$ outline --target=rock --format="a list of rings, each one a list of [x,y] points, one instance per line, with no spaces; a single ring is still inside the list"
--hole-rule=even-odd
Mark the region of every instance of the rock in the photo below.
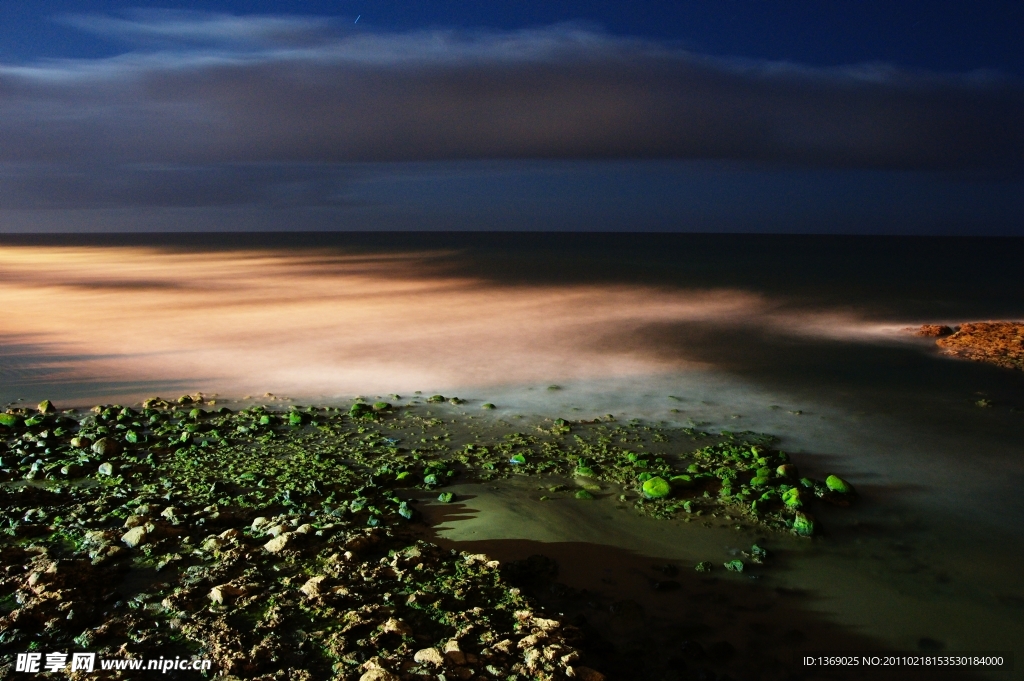
[[[44,399],[37,407],[39,412],[43,414],[51,414],[57,411],[49,399]]]
[[[426,648],[417,651],[414,656],[414,661],[419,664],[429,664],[438,667],[442,666],[444,663],[444,658],[440,652],[435,648]]]
[[[218,605],[222,605],[245,593],[244,589],[228,584],[224,584],[212,588],[208,595],[211,600]]]
[[[160,514],[160,516],[174,523],[179,517],[181,512],[178,508],[173,506],[169,506],[163,510]]]
[[[438,501],[442,503],[451,503],[455,497],[454,493],[450,492],[442,492],[438,497]]]
[[[590,478],[595,477],[594,471],[588,466],[580,466],[575,469],[574,475],[580,477],[585,477]]]
[[[444,646],[444,657],[452,664],[458,666],[466,664],[466,657],[464,652],[462,652],[458,641],[454,639],[450,639]]]
[[[71,439],[70,443],[73,447],[80,448],[87,448],[91,447],[93,441],[90,438],[82,436],[77,436]]]
[[[724,566],[727,570],[742,573],[744,570],[745,564],[740,560],[733,560],[725,563]]]
[[[826,479],[825,483],[830,491],[842,494],[851,494],[855,491],[852,486],[844,480],[834,475],[829,475]]]
[[[234,528],[226,530],[217,536],[221,539],[227,541],[235,540],[243,536],[241,531]]]
[[[375,668],[366,672],[359,677],[359,681],[400,681],[400,677],[385,669],[381,668]]]
[[[794,532],[801,536],[812,536],[815,531],[815,523],[813,517],[809,514],[798,511],[795,517],[793,527]]]
[[[526,464],[526,457],[522,454],[516,454],[509,458],[509,463],[516,465]]]
[[[792,464],[781,464],[776,470],[777,476],[787,478],[798,479],[798,469]]]
[[[260,516],[254,519],[251,525],[251,529],[255,531],[259,531],[263,527],[271,522],[265,517]]]
[[[299,591],[311,599],[321,595],[323,582],[326,580],[326,576],[321,575],[312,577],[305,582],[300,588]]]
[[[915,331],[914,335],[924,337],[938,337],[950,335],[953,333],[953,329],[947,325],[925,324]]]
[[[574,497],[577,499],[588,500],[592,500],[596,497],[588,491],[584,489],[576,492]]]
[[[381,625],[381,629],[382,633],[395,634],[406,636],[413,636],[413,631],[412,627],[402,620],[395,618],[390,618]]]
[[[684,474],[671,477],[669,481],[673,487],[684,489],[689,489],[695,487],[695,482],[690,474]]]
[[[218,536],[214,536],[206,539],[200,547],[203,551],[212,552],[220,549],[226,542]]]
[[[782,494],[783,503],[788,507],[793,508],[801,508],[803,505],[803,498],[800,489],[796,487],[793,487]]]
[[[292,535],[289,533],[283,533],[273,538],[265,544],[263,548],[270,553],[277,553],[283,550],[289,543]]]
[[[121,453],[122,448],[118,442],[108,437],[103,437],[92,444],[91,448],[93,452],[101,456],[114,456]]]
[[[125,521],[123,527],[126,529],[131,529],[145,524],[147,521],[146,517],[141,515],[130,515]]]
[[[763,487],[769,483],[769,478],[764,476],[758,476],[753,478],[750,482],[750,486],[755,488],[759,487]]]
[[[429,403],[443,403],[445,400],[445,396],[438,394],[429,397],[425,400]]]
[[[19,418],[17,415],[6,413],[0,413],[0,426],[13,427],[18,424]]]
[[[135,548],[146,543],[148,537],[148,533],[145,527],[141,526],[137,526],[132,528],[122,536],[120,540],[130,548]]]
[[[105,462],[100,465],[97,470],[98,474],[108,476],[113,476],[115,472],[115,466],[109,462]]]
[[[642,491],[645,497],[649,499],[658,499],[666,497],[671,493],[671,487],[667,481],[660,477],[652,477],[644,482],[642,486]]]
[[[481,408],[487,410],[491,410],[496,409],[496,406],[492,403],[485,403],[481,405]]]
[[[712,564],[707,561],[700,561],[695,566],[695,571],[704,573],[712,571]]]

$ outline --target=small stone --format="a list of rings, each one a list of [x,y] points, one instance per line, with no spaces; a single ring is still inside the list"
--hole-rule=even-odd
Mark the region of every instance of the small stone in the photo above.
[[[366,672],[360,676],[359,681],[400,681],[400,677],[385,669],[381,668],[375,668]]]
[[[49,399],[44,399],[38,406],[38,411],[43,414],[51,414],[57,411]]]
[[[417,664],[430,664],[438,667],[442,666],[444,662],[444,658],[440,652],[435,648],[425,648],[416,652],[413,659]]]
[[[108,437],[103,437],[92,444],[91,448],[93,452],[101,456],[111,456],[119,454],[122,448],[118,442]]]
[[[315,576],[307,580],[299,590],[309,598],[314,598],[321,595],[321,585],[326,580],[326,576]]]
[[[283,550],[288,544],[291,538],[291,533],[283,533],[273,538],[265,544],[263,548],[270,553],[277,553]]]
[[[466,658],[465,653],[461,651],[458,641],[454,639],[450,639],[444,646],[444,657],[451,663],[457,666],[460,666],[466,664]]]
[[[842,494],[849,494],[854,492],[853,487],[849,483],[835,475],[828,475],[825,482],[830,491]]]
[[[671,493],[671,487],[667,481],[660,477],[653,477],[643,482],[642,491],[645,497],[649,499],[658,499],[666,497]]]
[[[405,636],[411,636],[413,633],[413,629],[405,622],[396,618],[390,618],[381,625],[381,632],[386,633],[397,634]]]
[[[108,476],[114,476],[115,468],[113,464],[109,462],[105,462],[100,465],[97,470],[98,474]]]
[[[131,515],[125,520],[124,527],[125,529],[129,529],[143,525],[146,523],[146,517],[141,515]]]
[[[148,534],[144,526],[136,526],[131,529],[121,537],[121,541],[130,548],[135,548],[146,543]]]

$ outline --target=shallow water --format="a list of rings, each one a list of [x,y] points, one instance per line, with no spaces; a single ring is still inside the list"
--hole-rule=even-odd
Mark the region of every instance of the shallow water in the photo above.
[[[497,416],[512,424],[535,415],[587,418],[606,414],[710,429],[774,433],[808,474],[839,473],[853,482],[863,497],[857,507],[824,515],[827,536],[813,542],[774,538],[785,559],[763,577],[766,588],[803,589],[815,596],[808,607],[824,619],[896,649],[914,650],[921,638],[936,639],[952,651],[1024,650],[1024,591],[1018,576],[1024,552],[1024,445],[1024,375],[940,357],[932,342],[900,331],[917,323],[1024,318],[1024,285],[1016,273],[1024,248],[1021,240],[563,235],[237,235],[230,237],[19,238],[0,247],[0,295],[5,302],[0,351],[0,400],[52,398],[63,406],[201,391],[236,398],[269,392],[309,403],[420,390],[496,402]],[[446,520],[439,533],[450,541],[485,542],[512,559],[528,539],[552,547],[597,546],[690,565],[697,560],[726,561],[734,530],[641,520],[606,499],[590,504],[536,501],[532,489],[467,490],[467,518]],[[571,569],[562,577],[588,583],[586,573]],[[990,409],[974,406],[982,396],[994,402]]]

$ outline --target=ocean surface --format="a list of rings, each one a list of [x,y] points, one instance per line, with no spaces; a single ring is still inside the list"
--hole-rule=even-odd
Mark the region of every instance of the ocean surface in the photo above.
[[[253,234],[6,236],[0,244],[0,402],[53,400],[59,408],[203,392],[224,401],[335,403],[362,396],[421,391],[495,402],[499,418],[540,415],[587,418],[606,414],[703,429],[773,433],[807,473],[820,477],[833,471],[852,481],[862,496],[856,507],[823,513],[827,535],[813,542],[779,540],[782,560],[757,587],[809,595],[800,605],[821,621],[894,650],[1014,651],[1018,669],[992,678],[1024,678],[1024,374],[941,356],[931,339],[917,338],[904,329],[926,323],[1024,319],[1024,239],[714,235],[501,233]],[[621,566],[616,584],[629,593],[630,572],[615,555],[686,564],[714,552],[736,551],[727,529],[648,521],[597,504],[544,512],[513,488],[467,491],[471,506],[451,518],[437,510],[439,538],[478,545],[509,559],[545,546],[560,557],[566,582],[597,589],[595,565]]]

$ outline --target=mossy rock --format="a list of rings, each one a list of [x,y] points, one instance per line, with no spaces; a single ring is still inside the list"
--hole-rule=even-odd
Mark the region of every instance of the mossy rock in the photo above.
[[[372,408],[364,403],[358,402],[353,404],[349,411],[349,415],[353,418],[361,418],[372,413]]]
[[[825,483],[830,491],[841,494],[854,494],[854,487],[844,480],[834,475],[829,475],[826,479]]]
[[[789,464],[782,464],[776,469],[776,473],[779,477],[795,479],[798,478],[798,472],[796,466]]]
[[[639,474],[637,479],[639,483],[644,483],[650,480],[654,477],[652,473],[646,472]]]
[[[793,487],[783,493],[782,496],[783,503],[788,507],[793,508],[801,508],[803,505],[803,499],[799,488]]]
[[[509,463],[516,465],[521,465],[526,463],[526,457],[522,454],[516,454],[509,458]]]
[[[291,411],[288,415],[289,424],[295,426],[302,425],[305,419],[303,413],[295,411]]]
[[[13,427],[17,426],[21,417],[13,414],[3,413],[0,416],[0,426]]]
[[[642,486],[642,491],[645,497],[649,499],[657,499],[664,498],[670,495],[671,491],[671,486],[667,481],[660,477],[652,477],[644,482]]]
[[[813,516],[802,512],[797,512],[793,524],[793,531],[800,536],[811,536],[815,533],[816,527]]]
[[[576,492],[575,497],[576,499],[591,500],[595,498],[593,494],[587,490],[583,489]]]
[[[575,469],[574,474],[579,477],[586,477],[590,478],[595,477],[595,473],[590,467],[586,466],[580,466]]]
[[[49,399],[44,399],[37,407],[39,412],[43,414],[53,414],[56,410],[52,403]]]
[[[491,410],[496,409],[496,406],[492,403],[488,403],[481,404],[481,408],[487,410]]]
[[[382,401],[378,401],[371,406],[374,411],[382,411],[389,410],[393,407],[390,403]]]
[[[755,488],[762,487],[766,486],[769,482],[769,478],[765,476],[758,476],[753,478],[750,482],[750,486]]]
[[[438,501],[442,503],[451,503],[455,498],[454,493],[450,492],[442,492],[438,497]]]
[[[700,561],[695,565],[695,569],[697,572],[706,573],[711,572],[713,565],[708,561]]]
[[[443,403],[446,399],[443,395],[437,394],[429,397],[425,400],[429,403]]]
[[[689,489],[695,487],[695,482],[692,476],[683,474],[671,477],[669,482],[673,487],[683,489]]]
[[[742,560],[731,560],[723,564],[725,568],[730,571],[741,573],[744,571],[745,566]]]
[[[757,469],[755,477],[768,479],[772,477],[773,472],[770,468],[765,466]]]

